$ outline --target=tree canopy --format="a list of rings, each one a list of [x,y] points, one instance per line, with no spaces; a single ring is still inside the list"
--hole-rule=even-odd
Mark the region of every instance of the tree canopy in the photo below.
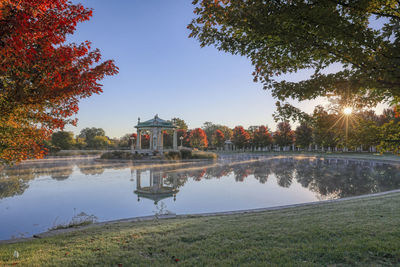
[[[358,106],[374,105],[381,101],[393,104],[400,104],[400,33],[399,29],[400,17],[400,2],[395,0],[380,1],[376,0],[329,0],[323,1],[311,0],[274,1],[254,0],[249,1],[237,0],[194,0],[196,16],[188,26],[191,37],[196,38],[202,46],[214,45],[219,50],[248,57],[254,66],[254,80],[264,83],[264,89],[272,90],[272,95],[282,101],[292,98],[302,101],[322,96],[339,96],[346,101]],[[314,72],[308,79],[295,82],[282,75],[310,69]],[[278,102],[281,119],[285,119],[301,111],[286,103],[282,105]],[[370,25],[378,19],[377,23]]]
[[[0,160],[8,162],[21,160],[33,157],[41,157],[44,153],[43,140],[48,139],[54,129],[63,129],[66,124],[73,124],[77,122],[71,116],[77,113],[80,99],[102,92],[100,81],[107,75],[113,75],[117,73],[117,68],[111,60],[101,62],[101,55],[99,49],[91,49],[91,44],[88,40],[80,44],[66,43],[66,35],[74,33],[77,23],[89,20],[92,15],[92,10],[66,0],[1,0],[0,5]]]

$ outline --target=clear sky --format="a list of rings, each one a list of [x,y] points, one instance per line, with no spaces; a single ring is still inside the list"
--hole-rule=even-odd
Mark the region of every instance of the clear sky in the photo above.
[[[189,32],[186,27],[194,16],[191,0],[153,0],[149,1],[131,0],[74,0],[94,9],[94,14],[90,21],[79,24],[76,32],[68,39],[73,42],[92,41],[92,47],[100,49],[104,59],[114,59],[120,70],[118,75],[109,77],[102,81],[104,92],[81,101],[77,127],[68,126],[66,130],[78,133],[85,127],[94,127],[103,128],[109,137],[120,137],[127,133],[132,133],[139,117],[143,121],[151,118],[156,114],[165,119],[176,117],[184,119],[190,128],[201,127],[205,121],[231,126],[241,125],[246,128],[252,125],[267,125],[272,129],[276,128],[272,117],[276,102],[267,91],[262,90],[262,84],[253,82],[253,68],[247,58],[227,54],[212,47],[201,48],[196,40],[188,38]],[[311,112],[321,99],[296,105],[306,111]],[[305,71],[294,75],[293,80],[305,79],[309,74]]]

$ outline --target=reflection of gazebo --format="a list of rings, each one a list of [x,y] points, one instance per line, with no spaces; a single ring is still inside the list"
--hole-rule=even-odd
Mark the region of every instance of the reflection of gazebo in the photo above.
[[[163,120],[158,117],[158,115],[154,115],[156,116],[152,119],[144,122],[140,122],[140,117],[138,120],[138,124],[134,127],[137,128],[136,148],[132,147],[134,151],[141,152],[146,152],[146,149],[142,149],[141,138],[142,133],[146,132],[150,132],[150,146],[148,150],[153,151],[160,151],[164,150],[163,137],[163,130],[173,130],[173,150],[178,150],[177,141],[177,134],[176,130],[177,126],[172,122]]]
[[[155,172],[150,169],[149,180],[149,186],[142,187],[141,182],[141,170],[136,170],[136,189],[134,192],[138,197],[139,202],[141,197],[153,200],[156,205],[160,200],[171,197],[174,197],[174,201],[176,198],[176,194],[179,190],[175,187],[177,187],[176,183],[176,179],[174,179],[173,186],[164,185],[164,178],[162,172]]]

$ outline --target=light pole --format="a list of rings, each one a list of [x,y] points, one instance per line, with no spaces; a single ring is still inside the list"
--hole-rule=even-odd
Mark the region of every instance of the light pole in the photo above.
[[[181,143],[180,147],[182,148],[183,147],[182,144],[184,137],[182,136],[178,139],[180,139]]]

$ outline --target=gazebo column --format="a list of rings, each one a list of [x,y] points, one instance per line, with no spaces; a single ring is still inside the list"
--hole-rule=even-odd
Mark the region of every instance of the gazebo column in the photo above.
[[[137,140],[136,148],[137,150],[141,150],[141,131],[139,128],[137,131],[137,138],[136,142]]]
[[[137,185],[136,186],[137,190],[140,189],[141,189],[141,170],[136,170],[136,181]]]
[[[150,133],[149,148],[151,151],[153,148],[153,130],[151,130]]]
[[[178,149],[177,144],[177,132],[178,131],[174,130],[173,135],[173,149],[176,150]]]
[[[163,150],[163,143],[164,135],[162,129],[159,129],[159,150]]]

